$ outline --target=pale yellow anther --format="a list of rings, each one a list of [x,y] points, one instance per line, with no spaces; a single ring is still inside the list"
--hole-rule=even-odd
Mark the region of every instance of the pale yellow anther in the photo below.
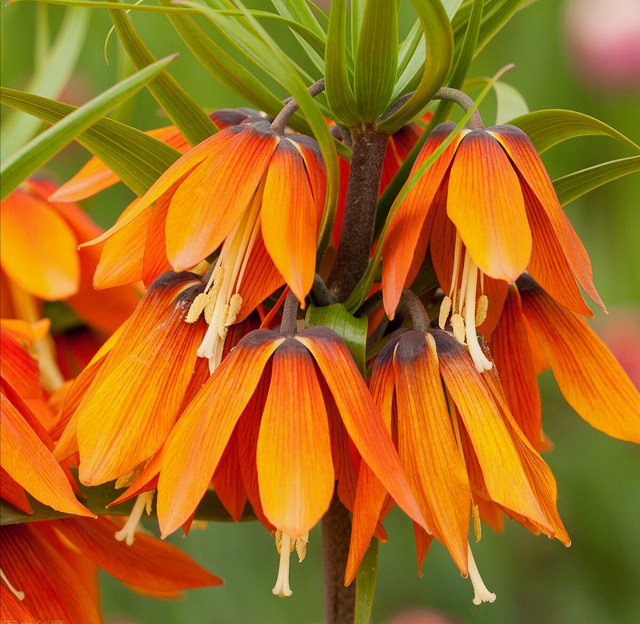
[[[211,325],[216,307],[217,300],[213,299],[208,303],[204,309],[205,322],[209,325]]]
[[[297,554],[300,562],[304,560],[306,556],[306,548],[308,541],[308,532],[306,534],[295,540],[295,545]]]
[[[18,590],[11,584],[2,570],[0,568],[0,577],[18,600],[23,601],[25,597],[24,592]],[[8,622],[10,620],[5,620]]]
[[[477,302],[476,315],[475,323],[476,327],[480,326],[486,320],[488,309],[488,305],[489,303],[487,295],[481,295]]]
[[[204,293],[199,293],[196,297],[191,305],[186,318],[186,323],[194,323],[197,321],[210,300],[208,295]]]
[[[465,338],[466,334],[465,325],[463,317],[459,314],[454,314],[451,318],[451,323],[453,331],[454,336],[460,344],[465,344]]]
[[[472,513],[473,524],[476,541],[476,543],[480,541],[482,532],[482,528],[478,505],[473,505],[471,509]]]
[[[223,308],[221,313],[218,318],[218,324],[217,326],[218,334],[223,341],[228,331],[228,328],[226,324],[226,321],[230,308],[229,304],[226,304]]]
[[[225,326],[231,326],[236,320],[241,309],[243,301],[241,296],[236,293],[231,297],[227,314],[224,322]]]
[[[493,603],[496,599],[496,595],[493,593],[488,591],[481,577],[474,559],[470,546],[468,544],[468,565],[469,575],[473,584],[474,594],[473,602],[475,605],[479,605],[484,602],[488,602]]]
[[[225,274],[225,270],[224,266],[219,266],[214,273],[213,284],[208,293],[211,301],[215,301],[224,281]]]
[[[141,463],[128,473],[124,475],[119,477],[116,481],[115,485],[115,489],[121,489],[130,486],[138,477],[143,471],[146,466],[151,460],[150,458]]]
[[[438,323],[440,328],[444,329],[447,320],[451,311],[452,304],[451,299],[447,296],[445,296],[441,303]]]

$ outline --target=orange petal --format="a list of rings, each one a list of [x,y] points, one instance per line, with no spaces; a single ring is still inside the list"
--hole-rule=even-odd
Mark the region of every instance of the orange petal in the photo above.
[[[313,197],[315,202],[317,223],[316,224],[316,230],[319,226],[323,215],[326,199],[326,190],[327,186],[326,173],[326,168],[319,145],[314,139],[305,135],[289,135],[287,138],[303,157]]]
[[[482,128],[468,133],[459,145],[451,170],[447,206],[448,215],[457,228],[467,249],[480,269],[491,277],[512,282],[525,270],[530,258],[532,245],[531,234],[527,220],[519,179],[500,144]]]
[[[158,486],[158,515],[162,534],[167,535],[176,530],[190,515],[196,507],[204,494],[239,418],[257,386],[266,363],[283,339],[270,330],[257,330],[242,339],[232,354],[225,359],[187,409],[173,430],[167,442],[167,449]]]
[[[185,323],[187,312],[200,289],[196,286],[182,293],[160,321],[157,328],[152,332],[100,382],[87,403],[80,409],[76,432],[81,460],[79,472],[80,481],[88,485],[97,485],[124,475],[154,454],[161,446],[174,424],[186,389],[193,376],[197,357],[196,351],[205,334],[206,324],[203,319],[193,324]]]
[[[39,501],[61,512],[92,517],[94,515],[78,502],[64,472],[51,453],[29,425],[22,415],[3,393],[0,397],[2,409],[1,413],[2,425],[1,448],[2,466],[11,477]]]
[[[548,359],[559,387],[565,398],[580,416],[596,428],[613,437],[638,443],[640,439],[640,395],[627,375],[606,346],[579,315],[559,305],[550,297],[528,276],[523,276],[517,283],[521,294],[523,312],[531,325]]]
[[[18,189],[0,205],[0,240],[2,268],[22,289],[33,295],[46,300],[64,299],[77,292],[80,278],[80,265],[78,257],[76,237],[65,221],[56,212],[51,206],[21,189]]]
[[[239,131],[238,127],[233,127],[209,137],[189,151],[166,170],[162,175],[138,201],[125,218],[120,219],[114,226],[98,237],[84,244],[83,247],[97,244],[109,238],[126,226],[140,215],[163,194],[169,190],[173,185],[179,183],[207,158],[215,158],[229,143]]]
[[[230,128],[215,135],[211,139],[242,129],[231,141],[227,140],[223,149],[215,149],[215,155],[211,155],[184,180],[174,195],[168,212],[166,226],[168,258],[176,270],[194,266],[213,252],[229,233],[249,204],[267,167],[270,158],[278,143],[278,138],[266,122]]]
[[[540,395],[532,356],[523,320],[520,297],[517,288],[512,285],[509,289],[509,293],[498,325],[491,339],[492,351],[510,410],[519,426],[533,447],[537,449],[540,441],[541,423],[542,417]]]
[[[383,290],[385,297],[385,308],[389,317],[393,318],[414,256],[414,252],[425,220],[440,185],[456,152],[458,146],[464,135],[462,131],[413,187],[398,209],[390,226],[384,243],[383,254],[385,260],[383,264]],[[421,166],[456,127],[452,122],[438,125],[431,133],[420,153],[412,169],[412,173]]]
[[[2,375],[15,389],[21,395],[25,398],[35,398],[40,396],[42,392],[40,384],[40,372],[37,360],[31,356],[25,347],[14,336],[13,332],[5,328],[4,322],[0,330],[0,347],[1,351],[0,366],[0,371]]]
[[[222,585],[223,581],[204,569],[179,548],[140,532],[136,533],[136,539],[130,547],[115,538],[115,533],[122,528],[120,524],[105,516],[101,516],[97,520],[65,519],[53,522],[52,526],[59,532],[95,564],[119,580],[138,587],[163,592],[173,592],[186,589]]]
[[[412,493],[408,480],[400,462],[392,441],[368,390],[342,339],[332,330],[322,327],[312,327],[298,334],[296,338],[309,349],[317,362],[337,405],[347,432],[364,460],[372,469],[389,493],[408,516],[427,529],[426,523]]]
[[[533,192],[524,183],[523,190],[528,217],[531,228],[533,243],[531,258],[527,271],[539,285],[559,303],[584,316],[593,317],[593,314],[583,298],[571,268],[565,256],[564,251],[546,214]]]
[[[19,485],[1,466],[0,469],[0,497],[14,506],[28,514],[32,514],[33,512],[31,505],[26,495],[24,488]]]
[[[335,481],[327,416],[321,389],[317,379],[313,360],[305,347],[293,338],[286,338],[273,355],[271,380],[260,428],[256,456],[261,500],[265,516],[277,527],[292,538],[300,537],[309,531],[321,518],[330,506]]]
[[[304,162],[298,150],[287,140],[283,138],[277,146],[268,166],[261,209],[262,233],[266,248],[274,263],[297,298],[303,302],[313,283],[315,268],[317,225],[317,213],[314,199],[306,172]]]
[[[22,605],[33,617],[43,622],[50,621],[54,617],[67,623],[102,624],[96,591],[89,586],[97,583],[97,576],[87,576],[84,567],[77,569],[76,563],[80,557],[75,552],[64,546],[53,532],[51,521],[7,526],[2,527],[3,569],[12,585],[17,589],[26,593]],[[31,617],[27,622],[35,622]]]
[[[422,569],[425,557],[433,540],[433,536],[427,533],[424,529],[414,522],[413,522],[416,543],[418,567],[420,577],[423,577]]]
[[[240,466],[238,447],[237,424],[236,431],[234,431],[215,472],[212,479],[212,483],[215,491],[225,508],[236,522],[240,521],[247,499],[247,495],[243,484]]]
[[[576,278],[588,296],[597,304],[604,309],[604,305],[593,284],[591,264],[587,253],[585,249],[559,204],[554,188],[544,166],[531,142],[525,133],[516,127],[508,125],[501,125],[489,129],[489,133],[497,139],[503,146],[517,169],[536,196],[545,212]]]
[[[459,344],[453,336],[443,331],[435,331],[434,336],[436,340],[441,372],[447,388],[453,399],[464,423],[481,467],[486,486],[492,500],[550,529],[529,484],[520,459],[498,409],[481,376],[476,369],[463,346]]]
[[[169,190],[157,200],[151,211],[145,243],[144,250],[144,258],[142,264],[142,279],[147,287],[162,274],[173,269],[167,258],[165,227],[170,203],[173,197],[173,193]]]
[[[480,518],[491,528],[500,535],[504,529],[504,517],[502,509],[499,505],[490,501],[486,501],[478,497],[473,499],[479,510]]]
[[[467,575],[467,541],[470,505],[470,490],[465,468],[456,441],[441,382],[434,340],[419,332],[411,331],[402,336],[395,350],[394,365],[397,400],[399,453],[415,494],[432,534],[446,546],[463,576]]]

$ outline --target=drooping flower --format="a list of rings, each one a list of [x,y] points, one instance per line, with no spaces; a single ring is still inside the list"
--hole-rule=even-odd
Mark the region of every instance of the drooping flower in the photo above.
[[[579,415],[597,429],[613,437],[640,443],[640,395],[616,359],[579,314],[555,301],[531,276],[524,274],[510,287],[503,311],[491,341],[491,346],[509,404],[516,420],[535,449],[541,442],[541,412],[539,391],[536,377],[537,373],[533,349],[542,353],[553,372],[562,394]]]
[[[288,571],[289,553],[293,545],[303,546],[308,532],[320,519],[329,507],[336,480],[347,479],[345,467],[351,443],[403,509],[422,527],[426,526],[412,494],[390,438],[367,389],[342,340],[328,328],[315,327],[287,337],[271,330],[257,330],[244,337],[193,399],[171,434],[162,451],[146,468],[146,481],[158,474],[158,516],[162,534],[167,536],[190,519],[231,444],[237,444],[240,469],[247,495],[257,515],[269,529],[279,531],[281,559],[278,581],[274,593],[289,596]]]
[[[124,286],[105,293],[96,293],[92,282],[101,252],[96,248],[78,255],[77,246],[100,235],[103,231],[76,204],[51,202],[46,199],[58,188],[51,182],[42,178],[32,178],[26,181],[3,202],[0,208],[1,252],[2,269],[10,281],[6,284],[11,295],[11,310],[3,310],[3,314],[10,314],[31,322],[37,319],[25,318],[24,304],[17,299],[21,293],[46,301],[63,300],[87,323],[104,332],[112,332],[132,313],[139,300],[139,295],[132,286]]]
[[[580,293],[579,284],[594,302],[604,307],[593,285],[591,266],[587,253],[561,208],[548,175],[528,137],[515,126],[501,125],[486,129],[463,129],[410,191],[396,213],[385,241],[383,257],[383,289],[387,314],[393,318],[403,287],[413,280],[431,242],[431,258],[439,281],[447,296],[442,309],[441,328],[451,312],[455,336],[467,343],[477,369],[481,371],[490,368],[490,363],[483,354],[476,338],[476,326],[489,338],[498,320],[509,287],[526,269],[556,301],[581,314],[592,315]],[[453,123],[444,123],[433,130],[413,167],[415,171],[454,130]]]
[[[106,233],[91,243],[100,242],[142,222],[147,217],[154,220],[156,212],[161,225],[156,242],[159,253],[165,253],[169,263],[177,270],[194,267],[222,245],[204,292],[189,319],[194,321],[204,311],[209,327],[198,355],[210,359],[212,371],[219,364],[227,326],[245,319],[259,303],[285,282],[302,302],[310,289],[314,278],[316,237],[324,206],[326,177],[323,160],[317,143],[309,137],[301,135],[279,136],[261,117],[247,119],[218,133],[189,151],[165,172],[143,197],[130,207],[127,213]]]
[[[437,330],[426,332],[410,330],[396,334],[380,353],[373,367],[371,383],[372,395],[394,440],[418,503],[429,527],[430,534],[416,525],[416,542],[420,569],[433,536],[445,545],[463,575],[470,574],[476,593],[475,602],[496,599],[484,588],[468,544],[469,510],[474,512],[474,527],[479,538],[480,505],[491,504],[519,521],[528,529],[556,537],[568,545],[569,540],[556,509],[556,485],[552,473],[521,432],[502,397],[499,378],[479,374],[466,349],[447,331]],[[349,560],[345,581],[351,582],[372,535],[381,512],[385,507],[386,491],[364,463],[360,469]]]

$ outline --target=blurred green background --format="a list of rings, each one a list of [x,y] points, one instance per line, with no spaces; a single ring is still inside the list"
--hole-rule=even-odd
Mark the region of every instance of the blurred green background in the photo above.
[[[508,521],[502,536],[485,527],[481,542],[473,547],[476,560],[487,587],[498,595],[496,603],[475,608],[470,580],[463,580],[443,547],[434,541],[426,560],[423,579],[417,575],[412,525],[395,510],[386,522],[390,542],[380,548],[379,577],[372,622],[382,623],[408,609],[427,607],[444,613],[456,622],[508,624],[614,624],[640,622],[640,450],[634,445],[609,438],[588,426],[566,405],[549,372],[542,377],[544,430],[555,443],[555,450],[544,456],[558,480],[560,514],[574,542],[569,549]],[[323,622],[322,568],[319,527],[312,531],[306,561],[291,566],[292,599],[282,600],[271,595],[279,561],[271,536],[257,523],[237,525],[211,523],[205,531],[194,530],[187,539],[171,538],[203,565],[226,580],[224,587],[190,591],[184,601],[162,602],[136,596],[105,574],[101,591],[107,622],[154,624],[253,622],[310,624]],[[635,141],[640,141],[639,97],[611,95],[586,87],[578,80],[568,63],[563,34],[564,3],[559,0],[541,0],[517,14],[476,60],[469,76],[490,75],[509,62],[516,64],[504,79],[519,89],[532,109],[559,108],[578,110],[605,121]],[[617,355],[629,362],[640,352],[640,209],[640,177],[636,174],[616,181],[568,205],[567,213],[591,255],[596,285],[612,313],[608,318],[597,312],[595,326],[618,345]],[[218,84],[201,68],[162,15],[132,13],[136,28],[158,58],[177,51],[182,54],[170,69],[173,75],[206,110],[245,104]],[[79,105],[113,84],[126,66],[115,35],[108,44],[110,65],[106,65],[102,50],[111,25],[107,11],[95,10],[77,70],[59,99]],[[33,70],[35,4],[24,3],[2,8],[2,85],[24,89]],[[556,146],[543,155],[552,179],[604,161],[632,155],[629,149],[605,137],[584,137]],[[82,204],[103,227],[112,224],[133,196],[121,183]],[[116,114],[142,130],[170,124],[146,90]],[[45,173],[61,183],[77,171],[90,155],[74,143],[47,165]],[[55,34],[64,10],[60,7],[47,7],[51,32]],[[491,122],[496,110],[490,96],[481,109],[486,122]],[[284,28],[271,28],[277,39],[295,45]],[[251,7],[268,8],[267,2],[250,2]],[[409,3],[404,2],[403,16],[410,16]]]

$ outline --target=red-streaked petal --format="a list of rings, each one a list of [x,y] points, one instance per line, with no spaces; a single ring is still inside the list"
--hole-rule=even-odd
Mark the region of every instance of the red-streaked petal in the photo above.
[[[269,330],[256,330],[242,339],[232,354],[225,359],[186,410],[173,430],[169,439],[158,486],[158,517],[163,536],[172,533],[190,516],[204,494],[239,418],[257,386],[266,363],[283,339]]]
[[[308,532],[321,518],[329,507],[333,493],[335,480],[327,415],[313,360],[306,348],[293,338],[287,338],[273,355],[271,381],[260,427],[256,456],[260,494],[263,510],[270,522],[292,538],[300,537]]]
[[[309,181],[315,204],[317,221],[316,228],[319,227],[323,215],[326,199],[326,190],[327,186],[326,173],[326,168],[319,145],[315,140],[305,135],[289,135],[287,138],[301,154],[304,161]]]
[[[81,460],[79,472],[80,481],[88,485],[97,485],[129,473],[133,468],[153,455],[162,445],[175,422],[187,387],[193,376],[197,357],[196,352],[205,335],[206,325],[203,319],[193,324],[186,323],[185,318],[197,293],[197,286],[182,294],[161,320],[157,328],[152,332],[102,380],[87,403],[80,409],[76,432]]]
[[[543,526],[547,525],[546,520],[532,491],[520,459],[498,409],[481,376],[476,369],[463,346],[458,343],[454,337],[444,331],[437,331],[433,333],[436,340],[441,372],[448,391],[451,395],[458,409],[480,464],[488,492],[493,500],[514,511],[520,513]]]
[[[31,505],[26,495],[24,488],[19,485],[1,466],[0,469],[0,497],[14,506],[28,514],[32,514],[33,512]]]
[[[238,447],[237,424],[236,429],[232,435],[228,444],[222,456],[212,479],[212,483],[215,491],[225,508],[236,522],[240,521],[247,499],[247,495],[243,484],[240,466]]]
[[[3,325],[0,329],[0,345],[1,349],[0,370],[2,375],[15,389],[23,398],[35,398],[40,396],[42,392],[40,384],[40,372],[37,360],[29,354],[26,348],[15,339],[13,333]]]
[[[96,521],[79,519],[65,519],[52,522],[52,526],[75,546],[96,565],[123,582],[139,587],[162,592],[173,592],[192,588],[214,586],[224,584],[221,579],[208,572],[181,550],[175,546],[139,532],[131,546],[116,540],[115,533],[123,527],[107,516],[101,516]]]
[[[434,341],[430,346],[424,334],[413,331],[402,336],[395,350],[394,363],[398,420],[398,447],[400,456],[423,514],[433,535],[446,546],[463,576],[467,575],[467,540],[471,494],[464,464],[457,445],[442,386]]]
[[[531,255],[532,242],[519,179],[500,144],[483,129],[477,129],[466,135],[458,147],[451,169],[446,212],[458,230],[467,249],[480,269],[491,277],[512,282],[525,270]]]
[[[317,225],[317,213],[313,196],[302,157],[296,148],[288,141],[283,138],[276,148],[272,156],[267,170],[261,209],[262,233],[266,248],[274,263],[297,298],[303,302],[313,283],[315,268]]]
[[[51,453],[29,425],[22,415],[4,394],[0,394],[2,427],[1,446],[2,467],[14,480],[28,491],[34,498],[58,511],[67,513],[93,517],[93,514],[77,501],[70,484],[62,469]]]
[[[417,557],[419,576],[423,577],[422,569],[424,560],[431,544],[433,540],[433,536],[429,534],[421,527],[414,522],[413,522],[416,543]]]
[[[55,618],[69,624],[101,624],[102,620],[99,611],[99,602],[94,589],[90,586],[98,582],[96,576],[87,577],[85,568],[77,569],[76,564],[81,557],[76,553],[63,545],[52,530],[50,522],[39,522],[2,527],[2,549],[3,569],[12,585],[18,590],[25,593],[23,605],[34,618],[38,618],[42,622],[51,621]]]
[[[151,211],[144,248],[142,267],[142,278],[144,283],[147,287],[162,274],[173,269],[172,268],[167,256],[165,227],[169,206],[173,196],[172,192],[168,191],[157,200]]]
[[[433,200],[455,154],[458,146],[464,135],[462,131],[414,186],[398,209],[390,226],[383,246],[383,290],[385,297],[385,308],[389,317],[393,318],[414,257],[414,252],[426,217],[431,208]],[[412,170],[413,174],[449,135],[455,127],[451,122],[437,126],[431,133],[420,153]]]
[[[535,195],[525,183],[523,189],[528,218],[532,233],[533,244],[531,258],[527,271],[539,285],[559,303],[584,316],[593,317],[593,314],[583,298],[571,268],[550,221]]]
[[[229,233],[251,201],[256,191],[278,142],[278,138],[266,123],[239,127],[243,130],[219,152],[208,158],[184,180],[174,195],[169,210],[166,223],[167,251],[170,262],[177,270],[194,266],[214,251]],[[214,137],[233,130],[229,128]]]
[[[523,321],[520,297],[517,288],[512,285],[509,289],[509,294],[505,303],[500,320],[491,340],[492,351],[510,410],[519,426],[533,447],[537,450],[540,441],[541,425],[541,408],[540,393],[525,327]]]
[[[544,166],[531,142],[525,133],[516,127],[508,125],[500,125],[488,130],[503,146],[516,168],[536,195],[550,222],[572,270],[576,278],[588,296],[598,305],[604,309],[604,305],[593,284],[591,264],[587,253],[585,249],[559,204],[554,188]]]
[[[497,504],[490,501],[486,501],[478,497],[473,500],[478,507],[481,520],[497,533],[500,534],[504,531],[504,517],[502,508]]]
[[[122,218],[110,229],[95,239],[84,244],[83,246],[95,245],[107,239],[137,218],[142,213],[163,194],[169,190],[173,185],[182,181],[204,160],[218,156],[229,144],[235,137],[241,128],[237,127],[231,127],[208,138],[189,151],[166,170],[162,175],[140,199],[134,205],[126,218]]]
[[[295,337],[310,350],[317,362],[337,405],[347,432],[364,460],[372,469],[389,493],[408,516],[427,529],[426,523],[412,493],[408,480],[400,462],[392,441],[368,390],[342,339],[333,331],[323,327],[314,327],[305,330]]]
[[[613,437],[640,443],[640,395],[627,375],[610,351],[591,329],[583,318],[558,304],[550,297],[528,276],[524,276],[517,282],[522,299],[522,309],[533,329],[548,359],[559,387],[565,398],[580,416],[596,428]]]
[[[46,300],[63,299],[77,293],[80,277],[80,263],[78,257],[76,236],[68,225],[51,206],[21,189],[17,189],[0,205],[0,243],[2,268],[22,289],[33,295]]]

